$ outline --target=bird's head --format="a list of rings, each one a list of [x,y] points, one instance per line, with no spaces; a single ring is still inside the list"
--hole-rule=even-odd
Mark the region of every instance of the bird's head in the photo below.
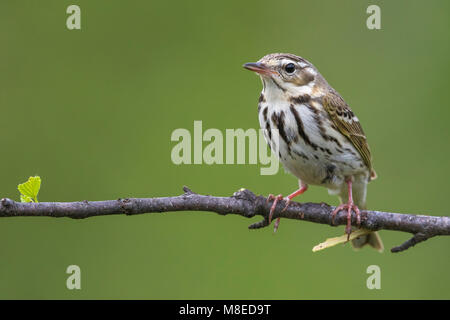
[[[242,66],[259,74],[262,80],[264,88],[263,90],[270,94],[286,94],[292,96],[307,94],[312,95],[313,89],[317,82],[318,78],[323,79],[315,67],[308,61],[298,56],[291,54],[280,53],[270,54],[265,56],[255,63],[247,63]]]

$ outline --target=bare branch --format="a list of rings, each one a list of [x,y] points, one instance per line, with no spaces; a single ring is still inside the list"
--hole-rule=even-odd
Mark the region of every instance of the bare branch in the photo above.
[[[40,216],[55,217],[66,217],[76,219],[83,219],[88,217],[121,214],[131,215],[147,213],[183,211],[206,211],[213,212],[223,215],[234,214],[249,218],[259,215],[263,217],[262,221],[249,225],[250,230],[269,226],[268,219],[271,204],[262,196],[257,196],[249,190],[241,189],[231,197],[219,197],[197,194],[184,186],[184,194],[179,196],[156,198],[136,198],[100,201],[60,202],[22,203],[5,198],[0,201],[0,217]],[[392,230],[406,232],[415,235],[403,244],[392,249],[391,252],[400,252],[432,237],[442,235],[450,235],[450,217],[442,217],[408,214],[403,214],[368,210],[361,212],[361,227],[370,230]],[[324,203],[304,203],[292,202],[284,212],[285,201],[280,201],[272,218],[283,218],[301,220],[317,223],[331,225],[331,213],[335,207],[330,206]],[[346,224],[346,213],[339,213],[336,217],[334,226]],[[351,223],[356,226],[356,220],[354,216]]]

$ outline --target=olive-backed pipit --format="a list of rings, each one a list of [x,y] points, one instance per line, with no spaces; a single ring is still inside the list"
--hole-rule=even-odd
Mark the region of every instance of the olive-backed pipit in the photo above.
[[[260,127],[264,130],[264,136],[272,151],[276,151],[285,169],[299,179],[299,189],[287,197],[287,202],[306,191],[309,185],[316,185],[326,187],[330,193],[340,196],[341,204],[332,212],[332,220],[340,210],[347,210],[347,221],[346,232],[350,237],[351,229],[351,212],[355,212],[357,224],[360,225],[360,209],[366,209],[366,192],[368,183],[377,177],[373,168],[371,155],[366,137],[358,119],[337,91],[332,88],[314,66],[306,60],[296,55],[277,53],[267,55],[255,63],[246,63],[245,68],[258,73],[262,80],[263,87],[258,106]],[[359,248],[368,244],[380,251],[384,250],[383,245],[377,233],[370,233],[352,241],[354,247]],[[278,201],[284,198],[280,195],[276,197],[270,195],[269,199],[274,200],[269,218],[269,224]],[[278,227],[279,217],[275,223],[275,231]],[[276,130],[278,139],[273,136]]]

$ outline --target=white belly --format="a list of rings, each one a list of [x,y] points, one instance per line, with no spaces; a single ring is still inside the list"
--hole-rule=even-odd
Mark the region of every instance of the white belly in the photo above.
[[[307,184],[324,186],[333,190],[340,190],[345,183],[345,178],[351,176],[368,175],[368,170],[358,152],[347,139],[343,139],[340,133],[331,128],[331,121],[328,117],[327,112],[316,107],[316,111],[305,104],[293,106],[287,103],[283,105],[271,105],[270,101],[260,105],[259,121],[267,142],[270,146],[273,152],[276,152],[285,169]],[[283,126],[278,129],[278,135],[275,130],[280,122],[280,116],[283,121]],[[323,138],[324,134],[331,138],[327,140]],[[267,130],[270,125],[271,133]],[[319,119],[321,126],[317,125]]]

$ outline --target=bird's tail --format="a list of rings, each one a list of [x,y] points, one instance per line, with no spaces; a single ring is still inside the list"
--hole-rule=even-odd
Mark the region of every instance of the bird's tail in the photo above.
[[[353,240],[352,239],[352,244],[353,248],[357,250],[365,246],[366,245],[368,245],[380,252],[383,252],[384,248],[381,238],[377,232],[371,232],[371,233],[361,236]]]

